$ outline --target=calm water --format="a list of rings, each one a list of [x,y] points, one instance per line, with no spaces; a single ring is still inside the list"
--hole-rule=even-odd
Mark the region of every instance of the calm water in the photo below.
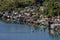
[[[54,36],[56,35],[52,36],[54,35],[49,35],[48,30],[44,31],[46,32],[40,30],[39,28],[39,31],[34,32],[30,32],[35,29],[34,28],[29,26],[18,24],[0,24],[0,40],[60,40],[60,36]]]

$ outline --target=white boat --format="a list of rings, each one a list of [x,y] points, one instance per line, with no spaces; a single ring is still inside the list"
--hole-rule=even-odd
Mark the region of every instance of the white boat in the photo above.
[[[60,27],[60,24],[51,24],[51,28],[54,29],[56,27]]]

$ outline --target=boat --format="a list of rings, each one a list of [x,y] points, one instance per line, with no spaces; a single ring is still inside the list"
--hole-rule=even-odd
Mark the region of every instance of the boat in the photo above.
[[[60,34],[60,24],[51,24],[51,30],[53,30],[58,33]]]

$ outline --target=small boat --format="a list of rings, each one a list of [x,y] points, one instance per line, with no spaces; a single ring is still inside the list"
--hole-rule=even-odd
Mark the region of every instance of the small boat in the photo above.
[[[60,24],[52,24],[51,26],[51,30],[53,30],[58,33],[60,34]]]
[[[53,29],[57,27],[60,27],[60,24],[51,24],[51,29]]]

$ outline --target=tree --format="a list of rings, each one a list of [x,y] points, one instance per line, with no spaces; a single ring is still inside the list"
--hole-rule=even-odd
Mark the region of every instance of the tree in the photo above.
[[[60,0],[45,0],[44,5],[45,6],[47,10],[46,13],[48,12],[48,15],[52,15],[50,16],[54,15],[55,11],[58,15],[60,13],[59,9],[60,11],[60,8],[58,4]]]
[[[21,1],[24,5],[26,2],[29,6],[30,2],[32,5],[33,1],[31,0],[3,0],[0,4],[0,11],[6,11],[4,10],[14,9],[15,10],[16,8],[16,11],[18,7],[18,3],[21,3]]]

